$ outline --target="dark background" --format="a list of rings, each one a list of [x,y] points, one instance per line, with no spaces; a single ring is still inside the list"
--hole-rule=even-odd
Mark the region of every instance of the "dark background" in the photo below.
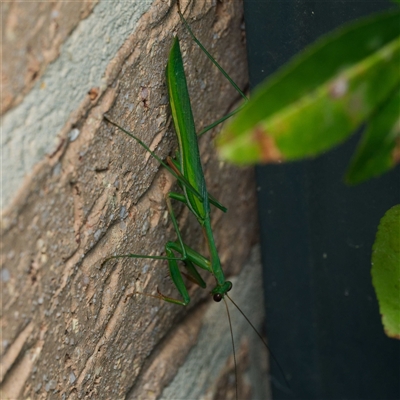
[[[400,168],[355,187],[344,186],[343,177],[351,156],[360,137],[359,132],[351,140],[332,151],[314,160],[283,165],[270,165],[257,168],[259,213],[261,229],[262,255],[265,271],[265,295],[267,318],[267,337],[272,350],[279,361],[289,382],[292,393],[288,391],[277,365],[271,360],[271,376],[274,399],[400,399],[400,342],[384,335],[377,300],[371,283],[370,264],[371,250],[379,220],[389,208],[400,202]],[[255,86],[319,36],[350,20],[393,6],[388,1],[289,1],[245,0],[245,16],[251,88]]]

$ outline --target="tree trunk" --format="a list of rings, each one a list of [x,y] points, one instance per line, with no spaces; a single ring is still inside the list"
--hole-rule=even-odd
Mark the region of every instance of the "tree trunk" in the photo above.
[[[239,96],[190,38],[179,19],[175,2],[138,0],[133,2],[64,3],[3,3],[3,104],[2,183],[2,339],[1,398],[181,399],[235,399],[235,386],[231,339],[224,304],[210,301],[209,291],[188,282],[191,304],[183,308],[136,292],[155,295],[158,288],[164,294],[175,298],[179,295],[169,279],[166,261],[143,259],[104,260],[111,255],[127,254],[164,255],[165,241],[177,239],[163,198],[171,190],[179,190],[176,180],[133,140],[104,121],[104,113],[138,136],[162,158],[175,153],[177,143],[171,119],[165,80],[165,67],[174,34],[180,37],[193,111],[198,130],[224,115],[238,104]],[[254,183],[252,170],[234,168],[217,161],[211,139],[217,132],[210,132],[199,140],[203,167],[209,191],[229,209],[227,215],[213,208],[212,224],[225,273],[234,283],[232,295],[259,329],[263,320],[260,265],[258,257]],[[240,86],[246,89],[247,81],[242,6],[240,1],[182,1],[185,15],[197,36]],[[230,307],[238,362],[239,398],[266,398],[268,389],[265,361],[259,342],[237,311]],[[173,203],[185,243],[207,256],[207,248],[199,225],[186,207]],[[204,274],[208,287],[212,287],[214,277]]]

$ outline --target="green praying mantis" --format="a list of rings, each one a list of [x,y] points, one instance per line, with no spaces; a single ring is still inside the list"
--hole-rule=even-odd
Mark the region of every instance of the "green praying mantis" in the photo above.
[[[177,237],[176,241],[168,241],[165,245],[166,256],[155,256],[136,254],[113,255],[106,260],[118,258],[133,258],[163,260],[167,261],[171,278],[182,299],[164,295],[157,289],[157,295],[144,294],[171,303],[184,306],[189,305],[190,297],[184,281],[183,275],[201,287],[206,289],[206,284],[196,268],[202,269],[213,275],[215,279],[215,285],[210,292],[214,301],[219,302],[227,297],[241,313],[256,332],[267,348],[267,344],[252,324],[228,294],[232,287],[232,283],[225,278],[211,226],[211,204],[226,213],[227,209],[208,193],[200,158],[198,138],[239,111],[247,101],[246,96],[198,40],[193,33],[182,13],[178,1],[178,12],[182,22],[195,42],[232,85],[244,100],[242,105],[205,128],[197,135],[194,121],[180,47],[179,39],[175,36],[169,55],[166,70],[166,79],[168,90],[171,113],[178,141],[179,149],[175,158],[167,157],[166,162],[160,159],[144,142],[112,120],[107,116],[103,116],[107,121],[131,137],[137,142],[156,159],[176,178],[183,193],[169,192],[166,197],[166,204]],[[184,204],[196,218],[203,232],[208,247],[209,259],[184,243],[170,200],[175,200]],[[182,262],[187,270],[184,274],[179,269],[178,262]],[[235,351],[231,326],[231,334],[236,373]],[[230,323],[229,311],[225,301],[229,321]],[[236,398],[238,392],[236,382]],[[271,356],[275,359],[274,355],[270,352]]]
[[[224,212],[228,210],[208,193],[201,163],[198,142],[198,137],[205,133],[237,112],[241,107],[205,128],[198,135],[196,132],[179,43],[179,39],[175,37],[169,56],[166,71],[167,82],[171,112],[178,140],[179,150],[175,160],[168,156],[166,164],[144,143],[136,136],[105,116],[106,120],[134,139],[164,166],[178,181],[184,194],[169,192],[166,198],[167,206],[178,240],[168,242],[165,246],[166,257],[131,254],[116,256],[112,258],[140,258],[163,259],[168,261],[169,269],[172,280],[183,300],[171,298],[159,293],[157,297],[165,301],[184,306],[189,304],[190,298],[179,269],[177,261],[183,261],[191,279],[203,289],[206,285],[195,266],[204,269],[215,277],[216,285],[211,292],[214,300],[220,302],[232,287],[231,282],[226,281],[216,247],[211,226],[210,212],[210,203]],[[181,202],[193,213],[202,228],[209,249],[210,260],[203,256],[188,246],[184,244],[171,203],[171,199]],[[179,15],[196,42],[213,62],[224,74],[246,100],[248,99],[195,37],[180,10]],[[180,253],[180,257],[175,257],[174,252]]]

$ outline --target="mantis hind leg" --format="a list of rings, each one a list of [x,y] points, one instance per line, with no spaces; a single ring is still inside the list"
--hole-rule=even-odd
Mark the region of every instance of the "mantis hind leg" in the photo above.
[[[200,48],[210,60],[219,70],[224,76],[240,95],[244,99],[244,103],[234,110],[206,127],[198,133],[198,137],[202,136],[205,133],[210,130],[241,110],[248,101],[247,96],[243,92],[222,67],[219,64],[211,54],[207,50],[197,38],[194,34],[188,23],[181,12],[179,2],[178,3],[178,13],[183,23],[194,41]]]

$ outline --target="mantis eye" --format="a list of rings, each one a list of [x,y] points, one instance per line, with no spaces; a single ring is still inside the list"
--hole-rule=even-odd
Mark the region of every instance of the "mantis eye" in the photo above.
[[[213,295],[213,299],[215,302],[219,302],[221,301],[223,296],[219,293],[217,293]]]

